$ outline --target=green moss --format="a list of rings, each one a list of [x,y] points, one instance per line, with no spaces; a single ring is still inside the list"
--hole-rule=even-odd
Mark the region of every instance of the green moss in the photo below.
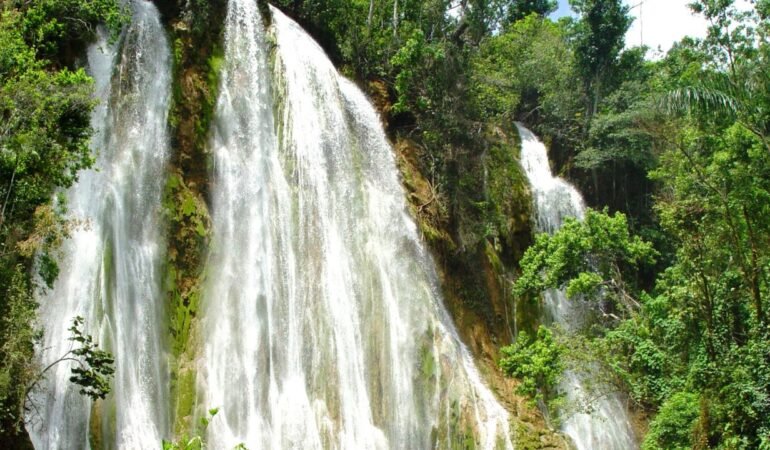
[[[97,401],[92,404],[91,411],[91,418],[89,424],[89,443],[92,450],[100,450],[104,448],[103,444],[101,406],[103,402],[101,401]]]
[[[488,204],[487,219],[494,227],[495,235],[500,237],[504,244],[515,252],[522,247],[521,243],[515,241],[521,232],[529,234],[532,199],[530,194],[526,177],[517,160],[517,156],[520,151],[519,140],[507,137],[512,135],[519,138],[515,132],[503,134],[499,132],[497,139],[489,148],[485,156],[485,166],[487,174],[487,192]]]
[[[184,44],[182,40],[178,36],[173,42],[173,58],[174,67],[177,68],[181,66],[183,56],[184,48]]]
[[[221,73],[225,63],[223,46],[217,41],[213,41],[209,55],[204,63],[195,68],[194,72],[198,77],[188,77],[188,83],[193,86],[189,86],[197,91],[198,104],[193,104],[193,108],[199,111],[192,117],[195,132],[194,149],[196,153],[205,153],[209,139],[209,133],[215,110],[220,85]],[[188,97],[185,101],[192,100]]]
[[[202,238],[203,238],[207,237],[208,233],[208,231],[205,227],[202,222],[198,222],[195,226],[195,230],[198,236]]]
[[[476,437],[478,433],[470,424],[474,421],[469,417],[467,417],[458,401],[454,400],[450,405],[449,418],[448,423],[442,424],[437,432],[437,444],[435,448],[441,448],[455,450],[475,450],[477,446]]]
[[[193,418],[196,402],[196,372],[191,369],[181,369],[173,383],[172,388],[176,401],[175,408],[175,415],[174,430],[175,434],[179,436],[192,431]]]
[[[437,373],[436,363],[432,345],[427,343],[421,347],[421,360],[420,367],[422,376],[424,380],[429,381],[434,379]]]
[[[225,62],[224,54],[222,46],[216,46],[208,60],[208,69],[207,78],[210,89],[215,90],[218,88],[222,69]]]
[[[168,321],[171,338],[171,349],[174,360],[171,365],[172,396],[175,400],[174,419],[175,431],[180,435],[191,431],[189,427],[191,423],[195,397],[195,373],[192,368],[197,348],[190,342],[194,339],[196,319],[199,312],[202,285],[204,280],[203,257],[209,242],[210,226],[210,219],[206,205],[199,194],[190,189],[179,173],[172,173],[167,179],[163,200],[164,211],[169,225],[169,248],[163,280],[164,288],[169,307]]]
[[[194,230],[201,237],[207,237],[210,220],[207,207],[200,194],[195,192],[187,186],[178,174],[170,174],[167,180],[164,192],[163,207],[166,217],[172,224],[189,230],[179,229],[178,232],[182,238],[187,239],[190,235],[185,231]],[[198,233],[199,227],[203,227],[204,233]]]
[[[432,226],[426,221],[418,221],[418,225],[421,232],[424,238],[430,242],[440,242],[451,241],[447,235],[442,231]]]
[[[496,274],[504,274],[505,268],[501,259],[493,243],[489,241],[486,241],[485,250],[485,254],[491,266]]]
[[[195,198],[187,192],[184,193],[188,195],[183,196],[181,207],[181,211],[184,216],[189,217],[193,216],[197,209]]]
[[[536,429],[534,427],[528,426],[520,422],[515,425],[515,448],[518,450],[538,450],[543,448],[543,443],[541,440],[541,433]]]

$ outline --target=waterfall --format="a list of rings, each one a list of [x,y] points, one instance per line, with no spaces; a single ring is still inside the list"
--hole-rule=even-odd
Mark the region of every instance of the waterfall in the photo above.
[[[376,112],[356,86],[339,75],[320,47],[297,25],[276,9],[271,9],[272,25],[266,29],[254,0],[230,0],[225,26],[225,57],[211,143],[214,162],[212,173],[212,243],[208,258],[200,328],[202,347],[198,360],[198,410],[220,408],[207,430],[211,447],[228,449],[242,442],[249,448],[357,449],[442,448],[471,440],[481,448],[511,448],[508,415],[484,384],[442,306],[435,269],[408,211],[393,155]]]
[[[559,387],[565,392],[568,405],[589,406],[592,412],[574,412],[563,420],[563,430],[574,442],[578,450],[624,450],[638,448],[627,410],[618,395],[605,395],[591,402],[586,387],[589,381],[584,374],[580,374],[567,370]],[[559,229],[564,219],[568,217],[584,218],[585,206],[582,197],[576,189],[564,180],[553,175],[551,171],[546,148],[531,131],[517,122],[517,127],[522,140],[521,163],[532,188],[537,213],[536,224],[537,231],[553,233]],[[583,321],[584,309],[567,299],[564,291],[553,289],[544,293],[546,309],[555,323],[569,332],[575,330]]]
[[[162,187],[169,150],[166,128],[171,86],[171,63],[169,50],[157,10],[150,1],[134,1],[132,22],[123,33],[119,46],[108,45],[104,35],[88,52],[88,66],[101,102],[92,115],[93,136],[92,147],[97,156],[96,169],[82,173],[79,180],[67,193],[69,211],[74,219],[85,221],[64,245],[59,263],[60,274],[52,289],[39,292],[40,320],[45,332],[39,353],[44,366],[64,355],[72,346],[67,329],[76,315],[86,318],[87,333],[92,334],[100,345],[113,353],[116,362],[112,393],[104,400],[92,405],[69,380],[71,365],[61,362],[50,372],[34,399],[34,408],[27,414],[28,430],[37,449],[90,449],[89,434],[101,436],[101,448],[157,448],[169,431],[167,354],[164,343],[166,330],[161,289],[160,271],[166,248],[160,219]]]
[[[407,449],[452,448],[474,444],[475,448],[512,450],[510,416],[487,387],[442,304],[438,275],[407,207],[394,156],[374,109],[356,85],[340,76],[320,47],[298,25],[273,8],[271,26],[264,25],[255,0],[230,0],[225,25],[225,57],[210,138],[212,237],[204,271],[201,309],[190,342],[196,381],[195,404],[198,419],[210,408],[220,408],[205,432],[209,447],[229,449],[241,443],[252,449]],[[70,216],[85,221],[64,244],[59,262],[60,275],[51,289],[39,291],[40,319],[46,332],[38,352],[44,366],[72,349],[67,329],[75,316],[85,316],[88,333],[115,356],[116,371],[112,392],[104,401],[91,402],[69,381],[71,366],[62,362],[51,371],[37,391],[27,426],[36,449],[124,448],[157,448],[171,436],[171,413],[169,332],[160,277],[167,246],[160,207],[170,149],[167,128],[171,88],[171,55],[157,12],[151,1],[133,1],[133,19],[115,46],[104,37],[88,51],[88,66],[101,101],[92,116],[96,170],[86,171],[67,193]]]

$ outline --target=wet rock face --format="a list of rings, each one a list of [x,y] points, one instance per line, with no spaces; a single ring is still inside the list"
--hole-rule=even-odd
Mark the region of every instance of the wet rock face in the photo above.
[[[186,3],[184,0],[154,0],[154,2],[159,11],[161,15],[162,20],[167,23],[172,19],[178,16],[183,4]]]
[[[474,351],[475,356],[495,360],[497,352],[496,348],[512,340],[513,330],[536,326],[538,312],[513,307],[509,286],[521,256],[531,241],[531,199],[527,185],[518,163],[518,142],[515,131],[506,132],[498,127],[489,127],[487,149],[463,169],[466,178],[478,179],[477,195],[484,203],[484,210],[473,209],[461,200],[455,200],[452,208],[445,187],[437,186],[432,182],[433,178],[420,163],[424,149],[419,143],[407,138],[396,137],[395,149],[402,182],[405,187],[411,210],[439,265],[447,305],[465,340]],[[381,89],[370,85],[375,104],[386,118],[389,104]]]

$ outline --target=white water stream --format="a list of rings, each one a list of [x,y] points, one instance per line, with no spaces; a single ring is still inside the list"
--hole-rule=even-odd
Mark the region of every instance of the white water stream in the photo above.
[[[355,85],[340,76],[319,46],[296,24],[275,9],[271,9],[273,25],[266,31],[254,0],[230,0],[226,26],[225,63],[212,143],[215,162],[213,177],[213,237],[204,302],[203,349],[199,373],[199,406],[222,408],[209,427],[209,440],[215,448],[231,448],[240,442],[251,448],[417,449],[444,448],[469,438],[481,448],[512,448],[507,414],[484,384],[440,303],[436,273],[408,212],[393,155],[375,111]],[[272,58],[268,42],[277,43]]]
[[[565,392],[567,403],[579,410],[563,418],[562,431],[571,438],[578,450],[630,450],[638,448],[627,411],[619,396],[610,394],[591,400],[591,393],[586,387],[590,381],[585,374],[566,371],[559,387]],[[584,218],[585,207],[582,197],[576,189],[564,180],[553,175],[551,171],[546,148],[534,134],[517,122],[517,127],[522,140],[521,163],[532,188],[537,214],[536,231],[553,233],[560,228],[566,217]],[[546,307],[554,322],[569,332],[582,322],[584,310],[579,306],[568,300],[564,291],[552,289],[544,293]],[[590,408],[590,412],[581,411],[586,407]]]
[[[151,2],[135,0],[132,4],[133,18],[123,35],[118,50],[103,39],[88,50],[88,63],[100,103],[91,117],[95,133],[91,144],[97,156],[96,168],[81,174],[78,182],[67,193],[69,210],[73,218],[87,221],[87,225],[76,230],[64,246],[59,264],[61,272],[53,288],[40,294],[40,319],[45,330],[40,355],[44,366],[64,355],[72,346],[68,330],[74,317],[79,315],[86,319],[86,331],[114,355],[116,371],[110,395],[100,405],[99,420],[91,420],[91,402],[78,393],[78,387],[69,382],[71,364],[58,364],[45,380],[27,417],[31,437],[37,449],[85,449],[91,446],[88,437],[91,430],[100,429],[104,448],[156,449],[169,432],[167,356],[164,344],[166,329],[160,285],[160,268],[165,252],[160,211],[162,188],[169,148],[166,128],[171,86],[170,53],[157,11]]]

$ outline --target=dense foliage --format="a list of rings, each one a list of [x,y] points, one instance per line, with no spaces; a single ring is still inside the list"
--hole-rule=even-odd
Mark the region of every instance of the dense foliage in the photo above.
[[[521,261],[522,274],[514,285],[514,292],[518,295],[537,295],[548,288],[564,287],[569,298],[580,297],[589,301],[601,299],[599,307],[605,315],[609,314],[627,316],[632,315],[640,305],[630,292],[634,292],[633,279],[625,280],[628,275],[635,275],[636,268],[654,263],[656,253],[651,244],[629,234],[626,216],[619,212],[613,216],[588,210],[583,222],[569,217],[556,235],[541,234],[527,251]]]
[[[754,11],[738,11],[730,1],[699,1],[691,6],[713,23],[705,40],[684,39],[660,61],[644,62],[627,50],[614,61],[618,68],[633,58],[641,73],[605,92],[588,126],[587,139],[575,154],[575,164],[600,169],[608,163],[632,163],[637,171],[645,171],[656,185],[648,208],[624,208],[635,217],[629,222],[620,214],[613,216],[588,211],[585,222],[569,221],[555,236],[540,236],[522,260],[522,275],[515,287],[518,295],[532,295],[546,287],[562,287],[582,301],[599,302],[598,323],[586,328],[586,335],[619,389],[626,391],[639,407],[654,414],[642,448],[767,448],[770,443],[770,345],[767,312],[770,222],[770,172],[768,72],[767,2],[758,2]],[[628,233],[629,227],[649,238],[649,243]]]
[[[58,271],[52,254],[77,221],[63,219],[67,199],[53,195],[77,180],[78,171],[90,167],[94,160],[89,147],[91,110],[94,106],[91,78],[77,66],[85,46],[96,37],[98,24],[106,24],[115,37],[124,15],[115,0],[42,0],[33,2],[6,0],[0,4],[0,135],[0,364],[0,445],[11,448],[20,445],[15,436],[20,433],[27,395],[43,370],[35,364],[33,345],[40,333],[35,324],[36,305],[32,290],[52,284]],[[99,396],[106,392],[111,362],[109,355],[99,350],[89,336],[81,332],[79,322],[72,329],[79,344],[70,358],[85,362],[73,376],[74,381],[82,386],[86,394]]]
[[[499,365],[506,374],[520,379],[521,383],[517,386],[517,392],[522,395],[528,396],[537,401],[551,400],[555,393],[555,387],[564,369],[563,356],[565,348],[554,339],[552,331],[546,327],[540,326],[535,337],[531,338],[525,331],[520,332],[515,343],[502,349],[502,355]]]

